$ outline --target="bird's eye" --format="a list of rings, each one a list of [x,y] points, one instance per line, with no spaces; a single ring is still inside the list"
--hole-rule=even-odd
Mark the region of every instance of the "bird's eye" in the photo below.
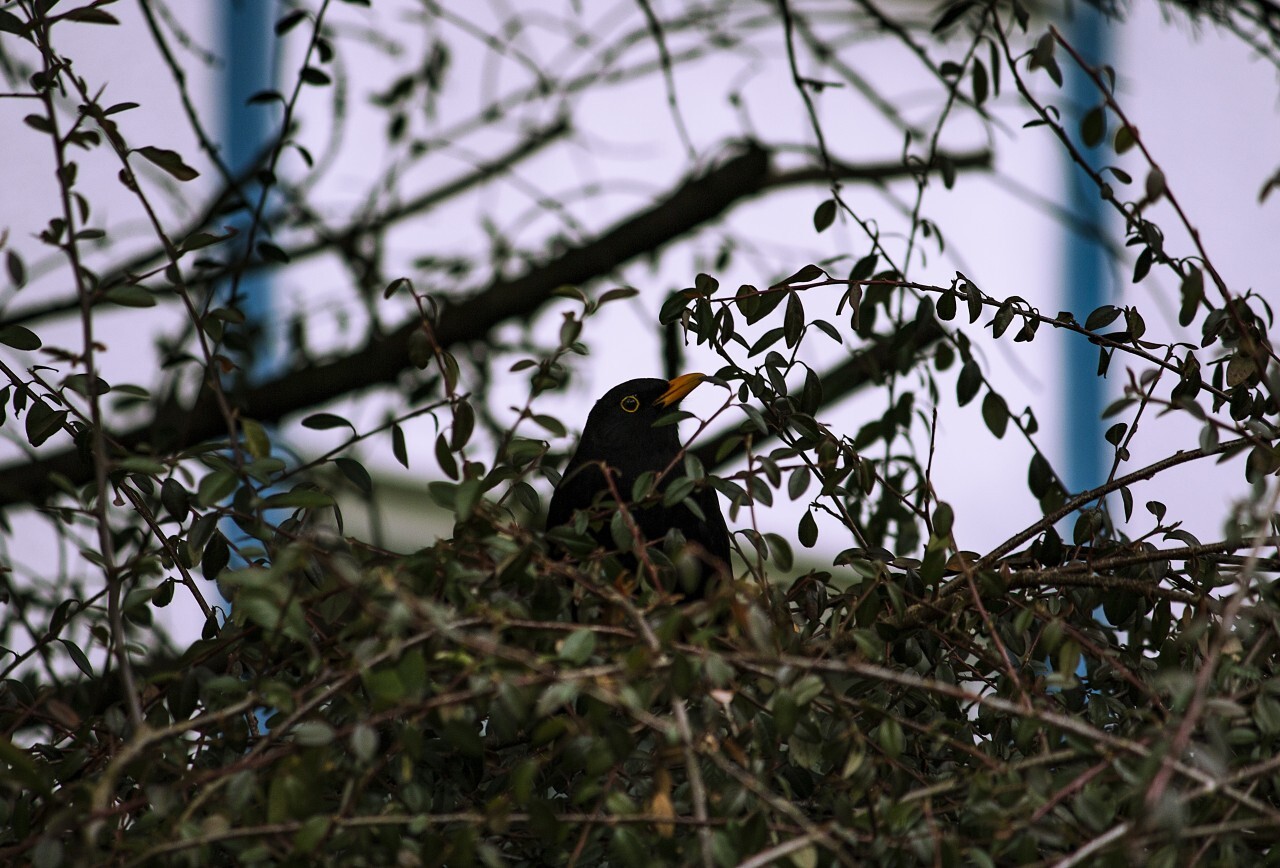
[[[634,413],[640,408],[640,402],[636,396],[632,395],[628,395],[621,400],[620,405],[621,409],[628,413]]]

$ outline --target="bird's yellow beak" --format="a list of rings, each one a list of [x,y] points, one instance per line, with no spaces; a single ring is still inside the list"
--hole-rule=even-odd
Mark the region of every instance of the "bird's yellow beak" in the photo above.
[[[689,394],[706,376],[701,373],[694,372],[681,375],[667,382],[669,387],[654,403],[665,407],[676,404]]]

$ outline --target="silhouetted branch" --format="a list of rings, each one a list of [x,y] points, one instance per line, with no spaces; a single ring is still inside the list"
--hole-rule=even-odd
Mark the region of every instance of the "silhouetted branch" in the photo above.
[[[751,143],[739,155],[682,184],[651,208],[625,219],[590,242],[574,247],[518,278],[498,282],[459,302],[444,298],[433,333],[441,349],[483,339],[498,324],[535,315],[559,286],[585,284],[636,258],[655,251],[704,224],[721,217],[730,207],[770,189],[798,184],[829,181],[830,175],[818,169],[773,173],[770,168],[771,154]],[[293,371],[241,393],[240,413],[267,424],[363,389],[394,382],[409,366],[409,339],[422,323],[415,317],[354,352]],[[87,481],[88,467],[73,448],[0,469],[0,507],[42,501],[56,491],[47,477],[56,472],[77,485]],[[182,432],[169,432],[164,449],[180,449],[218,434],[226,426],[211,398],[203,394],[190,411],[160,410],[153,421],[116,436],[113,440],[127,451],[154,440],[163,419],[181,418]],[[379,217],[383,225],[427,208],[495,175],[565,131],[562,123],[543,130],[503,157]],[[824,386],[833,400],[861,387],[900,350],[901,341],[891,341],[864,352],[825,375]],[[913,175],[920,168],[887,163],[835,166],[838,175],[845,178],[878,181]],[[374,229],[374,225],[351,226],[328,241],[298,248],[290,254],[297,260]],[[985,168],[991,164],[989,151],[953,155],[957,168]],[[700,454],[713,454],[717,440],[713,440]],[[940,333],[923,338],[921,346],[936,340]]]
[[[513,318],[529,318],[550,299],[555,288],[568,284],[584,284],[639,256],[650,253],[723,214],[732,205],[765,189],[770,175],[770,158],[766,151],[750,145],[744,152],[698,177],[686,180],[664,199],[639,214],[633,215],[592,241],[570,249],[517,279],[500,281],[462,301],[444,301],[433,333],[440,348],[485,338],[494,327]],[[410,366],[408,340],[421,323],[416,317],[352,353],[292,371],[240,394],[240,414],[268,424],[353,392],[393,381]],[[56,491],[48,476],[56,472],[77,485],[88,481],[91,468],[74,448],[0,469],[0,506],[42,501]],[[177,450],[216,435],[226,426],[211,396],[203,393],[193,408],[181,414],[182,431],[168,447]],[[113,441],[128,450],[153,440],[157,425],[153,422],[114,436]],[[167,416],[162,407],[156,419]]]

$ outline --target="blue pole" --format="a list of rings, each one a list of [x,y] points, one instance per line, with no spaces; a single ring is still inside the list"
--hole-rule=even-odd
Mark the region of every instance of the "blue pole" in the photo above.
[[[253,165],[271,140],[272,104],[249,105],[248,101],[255,93],[274,88],[274,24],[277,8],[276,0],[223,0],[217,5],[223,49],[227,67],[221,90],[222,120],[221,139],[227,166],[237,176]],[[273,371],[281,355],[275,327],[270,276],[264,271],[243,274],[236,285],[234,302],[246,318],[247,324],[258,332],[250,376],[257,380]],[[248,208],[233,215],[233,223],[243,235],[247,234],[261,188],[254,180],[243,187]],[[262,240],[262,230],[260,226],[255,238]]]
[[[222,0],[217,4],[223,56],[228,64],[220,95],[222,114],[221,140],[227,165],[232,174],[238,176],[252,166],[269,142],[271,114],[266,105],[250,105],[248,101],[255,93],[275,88],[273,23],[276,16],[276,0]],[[267,271],[241,274],[237,283],[223,287],[223,292],[245,316],[247,326],[257,332],[248,375],[250,380],[260,380],[272,372],[282,357],[273,309],[270,278]],[[246,207],[232,215],[232,224],[246,238],[261,189],[254,179],[242,186]],[[229,519],[223,522],[227,536],[241,544],[251,542]],[[265,732],[271,710],[259,707],[255,712],[259,727]],[[240,566],[239,557],[233,557],[233,566]],[[263,238],[260,226],[255,238]]]
[[[1106,462],[1101,415],[1106,393],[1105,382],[1097,376],[1098,347],[1073,335],[1065,344],[1063,396],[1067,459],[1064,480],[1071,492],[1081,491],[1105,482]],[[1090,313],[1105,302],[1106,250],[1099,240],[1105,227],[1105,205],[1092,181],[1067,157],[1066,181],[1068,206],[1084,225],[1093,228],[1095,235],[1073,228],[1065,232],[1064,294],[1066,306],[1082,324]],[[1089,3],[1077,2],[1067,29],[1067,38],[1089,65],[1105,64],[1109,46],[1108,23],[1104,15]],[[1100,95],[1088,75],[1068,60],[1062,62],[1068,117],[1079,116],[1100,101]],[[1077,144],[1088,160],[1090,153],[1077,138]]]
[[[1067,465],[1063,476],[1070,493],[1086,490],[1104,482],[1108,464],[1104,447],[1102,412],[1106,395],[1105,381],[1097,375],[1099,348],[1074,334],[1065,346],[1063,394]],[[1064,241],[1064,295],[1066,306],[1081,323],[1105,301],[1104,282],[1107,276],[1106,250],[1102,243],[1106,214],[1105,204],[1092,180],[1065,153],[1068,208],[1080,221],[1079,228],[1068,228]],[[1104,15],[1088,3],[1076,2],[1066,31],[1068,40],[1086,62],[1095,67],[1107,62],[1109,44],[1108,23]],[[1069,60],[1063,62],[1067,117],[1080,117],[1102,98],[1090,76]],[[1082,655],[1074,674],[1087,681],[1088,663]],[[1078,136],[1072,137],[1089,163],[1097,163]],[[1074,517],[1067,517],[1064,536],[1069,540]],[[1101,624],[1107,621],[1100,606],[1093,615]],[[1106,147],[1107,137],[1097,147]]]

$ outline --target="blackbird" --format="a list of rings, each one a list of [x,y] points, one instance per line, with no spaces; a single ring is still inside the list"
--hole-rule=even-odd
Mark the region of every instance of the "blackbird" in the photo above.
[[[706,485],[695,489],[688,496],[703,513],[700,518],[682,501],[670,506],[658,501],[631,506],[633,483],[646,470],[657,474],[671,468],[659,483],[660,491],[684,475],[683,462],[675,460],[682,449],[676,424],[654,426],[705,378],[701,373],[688,373],[668,381],[654,378],[632,379],[611,389],[596,402],[587,419],[576,452],[570,460],[550,502],[546,526],[549,530],[572,522],[575,511],[589,509],[601,499],[614,500],[601,471],[601,461],[613,471],[616,488],[647,542],[661,541],[671,529],[679,530],[692,546],[677,586],[665,588],[682,592],[687,600],[704,596],[717,574],[728,574],[730,551],[729,536],[715,490]],[[591,535],[607,550],[616,549],[607,518]],[[631,570],[636,566],[635,558],[625,554],[622,559]]]

